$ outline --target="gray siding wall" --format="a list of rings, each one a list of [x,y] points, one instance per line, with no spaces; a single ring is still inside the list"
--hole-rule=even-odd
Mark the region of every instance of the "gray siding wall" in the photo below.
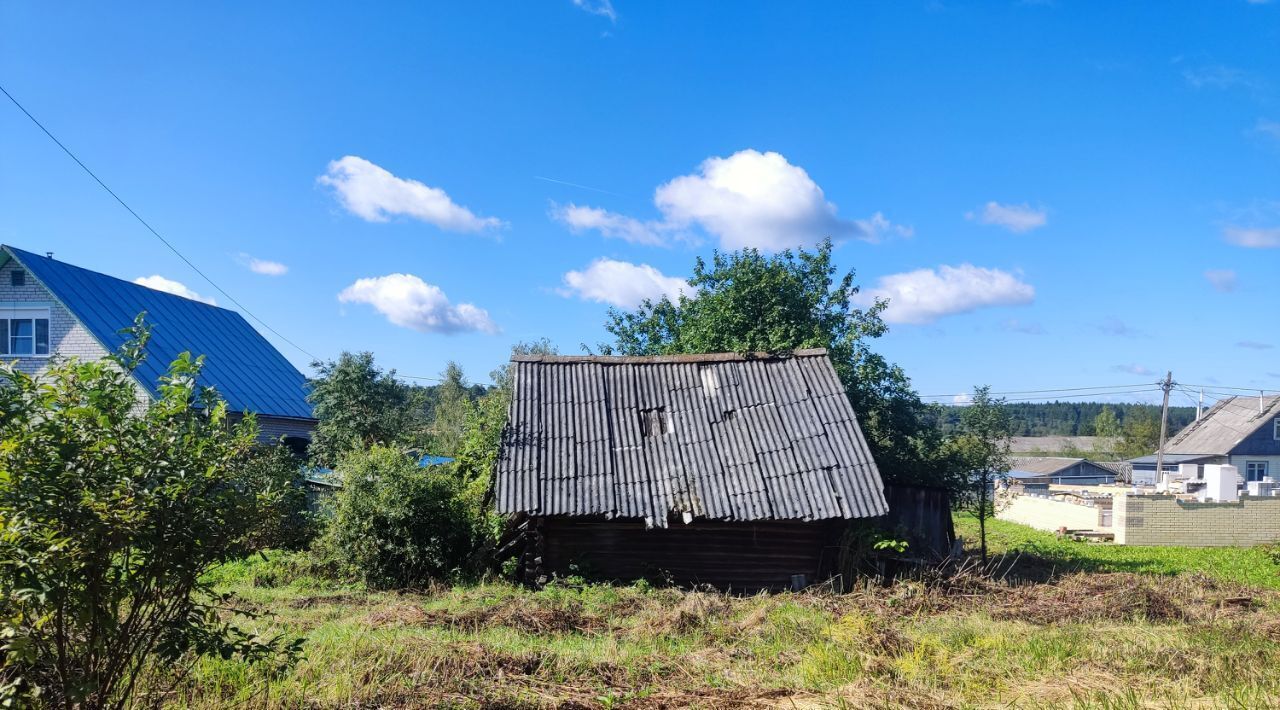
[[[1252,433],[1231,450],[1230,454],[1234,457],[1280,456],[1280,442],[1274,438],[1274,417],[1267,417],[1259,421],[1261,425]]]

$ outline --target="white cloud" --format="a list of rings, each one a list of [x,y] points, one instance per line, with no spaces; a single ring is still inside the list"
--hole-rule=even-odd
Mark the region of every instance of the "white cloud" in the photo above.
[[[360,157],[348,155],[329,164],[326,173],[317,178],[319,183],[333,188],[338,199],[349,212],[369,222],[384,222],[395,216],[404,216],[432,224],[442,229],[459,232],[476,232],[503,226],[503,222],[496,218],[478,216],[465,207],[458,205],[441,189],[429,186],[415,180],[400,178],[381,167]]]
[[[288,272],[288,266],[283,263],[267,260],[257,258],[243,252],[238,255],[238,261],[251,271],[258,274],[270,276],[282,276]]]
[[[575,232],[586,230],[596,230],[606,237],[617,238],[633,243],[651,245],[663,245],[669,242],[670,229],[661,223],[645,222],[594,207],[579,206],[572,203],[566,206],[554,206],[552,212],[552,217],[566,224]]]
[[[721,248],[729,250],[752,247],[771,252],[814,244],[829,235],[834,241],[852,238],[875,242],[887,235],[911,236],[912,228],[893,224],[879,212],[864,221],[839,218],[835,204],[827,201],[822,190],[803,169],[792,164],[781,154],[747,149],[726,157],[712,157],[704,160],[695,173],[675,178],[655,189],[654,204],[662,215],[661,221],[642,221],[596,208],[575,206],[553,212],[554,217],[578,229],[592,228],[611,236],[647,243],[666,243],[695,227],[718,239]]]
[[[135,278],[133,283],[149,288],[211,305],[216,305],[215,299],[211,297],[205,297],[195,292],[182,283],[157,275]]]
[[[890,302],[882,317],[889,323],[928,324],[941,317],[969,312],[984,307],[1028,304],[1034,300],[1035,289],[1009,272],[964,264],[957,267],[944,265],[934,269],[924,269],[881,277],[873,288],[865,289],[854,298],[861,305],[870,305],[879,299],[886,299]]]
[[[1205,277],[1216,291],[1225,293],[1235,291],[1238,285],[1237,275],[1235,271],[1223,269],[1212,269],[1204,272]]]
[[[692,296],[692,288],[685,279],[665,275],[655,268],[646,264],[637,264],[605,258],[598,258],[582,271],[568,271],[563,278],[564,287],[559,292],[566,296],[575,296],[587,300],[604,303],[626,309],[635,308],[644,300],[658,300],[665,296],[675,301],[682,292]]]
[[[571,0],[574,6],[588,13],[608,18],[611,22],[616,23],[617,15],[611,0]]]
[[[1036,209],[1025,203],[1021,204],[1002,204],[994,201],[990,201],[984,205],[981,211],[965,213],[967,219],[974,220],[982,224],[999,226],[1015,233],[1023,233],[1044,226],[1047,222],[1047,212],[1042,209]]]
[[[960,393],[955,395],[952,399],[953,404],[959,406],[966,406],[972,404],[973,400],[971,393]]]
[[[1115,372],[1140,376],[1149,376],[1155,373],[1145,366],[1134,364],[1122,364],[1113,366],[1111,370]]]
[[[477,331],[491,334],[499,332],[486,310],[469,303],[452,304],[440,288],[410,274],[397,273],[378,277],[361,278],[338,294],[338,300],[344,303],[365,303],[371,305],[393,324],[423,332],[449,334]]]
[[[1228,226],[1223,231],[1224,238],[1228,243],[1247,248],[1280,248],[1280,228],[1247,228]]]

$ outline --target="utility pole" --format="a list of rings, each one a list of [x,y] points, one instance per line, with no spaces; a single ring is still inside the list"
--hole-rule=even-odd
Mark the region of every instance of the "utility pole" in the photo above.
[[[1167,432],[1167,419],[1170,393],[1174,385],[1170,371],[1168,371],[1164,381],[1157,383],[1163,389],[1163,401],[1161,415],[1161,422],[1156,464],[1156,470],[1157,482],[1163,481],[1165,476],[1163,466],[1164,454]]]
[[[1201,387],[1199,394],[1199,400],[1197,405],[1196,418],[1197,422],[1201,418],[1203,410],[1204,396],[1204,391]]]

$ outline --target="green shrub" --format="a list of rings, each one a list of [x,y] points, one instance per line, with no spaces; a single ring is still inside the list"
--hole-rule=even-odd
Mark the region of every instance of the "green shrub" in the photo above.
[[[260,524],[251,535],[252,548],[257,549],[275,549],[298,550],[305,549],[316,535],[321,526],[317,515],[308,509],[306,490],[301,486],[302,464],[285,445],[255,447],[246,455],[243,465],[243,476],[249,488],[265,495],[260,517]]]
[[[431,581],[458,577],[468,567],[476,526],[472,508],[464,497],[464,484],[444,467],[420,468],[412,458],[391,447],[377,446],[345,456],[339,467],[344,486],[335,497],[332,516],[321,549],[372,588],[402,588],[422,586]]]
[[[259,491],[244,475],[243,458],[252,446],[258,429],[252,417],[228,427],[226,406],[213,391],[195,386],[202,362],[183,353],[161,380],[158,399],[139,412],[131,371],[141,361],[148,334],[139,317],[131,342],[114,358],[97,362],[55,362],[45,376],[32,377],[3,362],[0,368],[0,707],[24,706],[36,699],[49,706],[94,708],[127,706],[139,678],[150,668],[164,675],[202,654],[291,661],[298,646],[278,638],[264,643],[241,632],[220,616],[226,605],[201,578],[210,568],[249,552],[263,513],[278,502],[277,491]],[[163,692],[162,681],[149,686]]]

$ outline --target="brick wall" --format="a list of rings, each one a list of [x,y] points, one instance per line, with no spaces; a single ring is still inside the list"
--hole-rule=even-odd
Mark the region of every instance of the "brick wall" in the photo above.
[[[89,332],[39,284],[31,274],[27,274],[25,286],[17,287],[11,285],[11,272],[22,268],[15,261],[11,260],[0,269],[0,303],[35,303],[48,306],[50,311],[50,352],[63,357],[75,357],[85,360],[95,360],[106,356],[107,352]],[[19,369],[30,374],[38,374],[47,368],[50,358],[46,357],[17,357]]]
[[[1115,543],[1134,545],[1207,547],[1224,546],[1247,546],[1280,541],[1280,497],[1245,498],[1233,503],[1205,503],[1181,501],[1169,495],[1135,495],[1121,493],[1114,496],[1113,511]]]
[[[1100,509],[1093,506],[1028,495],[1017,495],[995,513],[998,519],[1019,523],[1036,529],[1053,532],[1063,527],[1073,530],[1100,530]]]

